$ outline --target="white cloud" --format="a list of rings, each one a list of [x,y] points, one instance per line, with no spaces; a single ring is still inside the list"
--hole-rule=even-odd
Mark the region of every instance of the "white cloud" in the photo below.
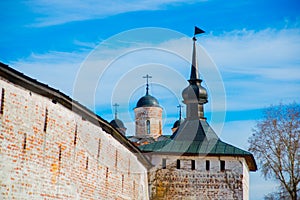
[[[232,110],[252,109],[264,107],[273,104],[279,103],[280,101],[287,102],[298,100],[300,91],[300,29],[286,29],[280,30],[266,29],[257,32],[245,30],[229,32],[219,36],[210,35],[203,38],[202,43],[205,48],[217,64],[223,77],[224,82],[227,93],[227,109]]]
[[[45,54],[32,54],[29,58],[21,59],[10,64],[26,74],[65,92],[69,95],[72,94],[74,80],[78,82],[78,74],[87,73],[80,81],[79,95],[74,98],[92,109],[96,105],[106,105],[114,101],[112,91],[118,91],[121,87],[127,87],[126,92],[117,93],[118,103],[128,107],[129,96],[134,94],[141,87],[139,95],[143,95],[144,90],[143,86],[145,82],[141,77],[147,73],[153,75],[151,83],[167,88],[174,93],[174,97],[180,102],[181,92],[188,83],[184,80],[188,79],[190,70],[191,48],[191,40],[179,33],[173,34],[167,39],[159,42],[150,40],[146,34],[136,34],[130,37],[131,33],[142,31],[138,29],[116,35],[100,44],[94,51],[90,50],[96,44],[74,41],[82,48],[80,52],[49,52]],[[227,110],[238,110],[262,108],[280,102],[289,102],[297,100],[300,89],[299,79],[300,75],[299,57],[300,53],[300,29],[275,30],[267,29],[257,32],[244,30],[230,32],[217,36],[210,34],[199,37],[198,41],[211,56],[211,58],[198,48],[198,59],[201,76],[204,80],[204,85],[209,91],[209,104],[204,108],[208,111],[225,110],[224,103],[227,103]],[[168,111],[173,116],[177,114],[176,105],[168,104],[168,97],[162,95],[161,91],[154,87],[150,90],[159,100]],[[224,92],[219,85],[225,83],[227,102],[219,97],[224,97]],[[173,31],[165,29],[166,36]],[[85,69],[84,65],[88,67],[85,72],[79,71]],[[89,100],[80,99],[85,96]],[[217,68],[212,62],[217,62]],[[146,28],[145,33],[150,31]]]
[[[31,0],[26,2],[33,10],[33,11],[42,15],[33,26],[47,26],[61,24],[74,21],[79,21],[98,18],[102,18],[113,15],[134,11],[153,10],[164,9],[168,5],[174,5],[186,3],[191,3],[199,1],[199,0],[137,0],[123,1],[125,0],[117,0],[113,1],[107,0],[66,0],[63,1],[59,0]]]

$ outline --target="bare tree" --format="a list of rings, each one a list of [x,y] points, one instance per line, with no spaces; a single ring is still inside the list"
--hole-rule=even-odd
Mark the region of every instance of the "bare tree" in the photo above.
[[[249,139],[250,146],[249,151],[253,152],[261,168],[263,174],[266,179],[273,179],[279,181],[280,185],[280,193],[276,194],[276,196],[280,196],[284,199],[288,199],[297,200],[299,193],[300,171],[299,163],[300,157],[300,105],[295,103],[287,105],[280,104],[275,106],[271,106],[264,111],[264,116],[263,120],[257,122],[256,126],[253,130],[253,134]],[[281,196],[283,193],[285,197]]]

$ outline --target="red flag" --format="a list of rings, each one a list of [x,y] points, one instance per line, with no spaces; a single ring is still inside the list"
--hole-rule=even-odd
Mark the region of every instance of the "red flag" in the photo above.
[[[201,29],[196,26],[195,25],[195,30],[194,35],[201,34],[201,33],[205,33],[205,31]]]

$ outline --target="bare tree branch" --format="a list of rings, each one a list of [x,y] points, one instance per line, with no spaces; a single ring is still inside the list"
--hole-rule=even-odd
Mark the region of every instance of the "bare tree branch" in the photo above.
[[[282,191],[277,196],[281,198],[283,194],[288,195],[290,199],[297,200],[299,194],[300,170],[299,166],[300,162],[300,105],[295,103],[287,105],[280,104],[276,106],[271,106],[264,111],[264,119],[257,122],[252,135],[249,139],[250,146],[249,151],[253,152],[261,168],[263,174],[266,179],[271,179],[278,180]],[[270,195],[265,199],[271,199],[276,198],[276,195]]]

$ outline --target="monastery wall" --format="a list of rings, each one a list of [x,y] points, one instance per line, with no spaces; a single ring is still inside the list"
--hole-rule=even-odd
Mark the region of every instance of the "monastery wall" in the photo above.
[[[234,199],[238,200],[240,199],[249,200],[248,192],[249,184],[248,169],[244,158],[240,157],[228,157],[224,156],[216,157],[204,156],[206,157],[196,156],[189,156],[151,155],[151,163],[157,167],[151,169],[149,176],[150,189],[151,193],[151,199],[158,199],[165,200],[170,199],[201,200],[220,199],[218,200],[228,199],[226,200]],[[224,169],[221,169],[221,161],[225,163]]]
[[[98,125],[93,123],[54,100],[35,93],[1,78],[0,83],[0,193],[0,199],[144,199],[148,199],[148,193],[147,170],[134,153],[105,131]]]

